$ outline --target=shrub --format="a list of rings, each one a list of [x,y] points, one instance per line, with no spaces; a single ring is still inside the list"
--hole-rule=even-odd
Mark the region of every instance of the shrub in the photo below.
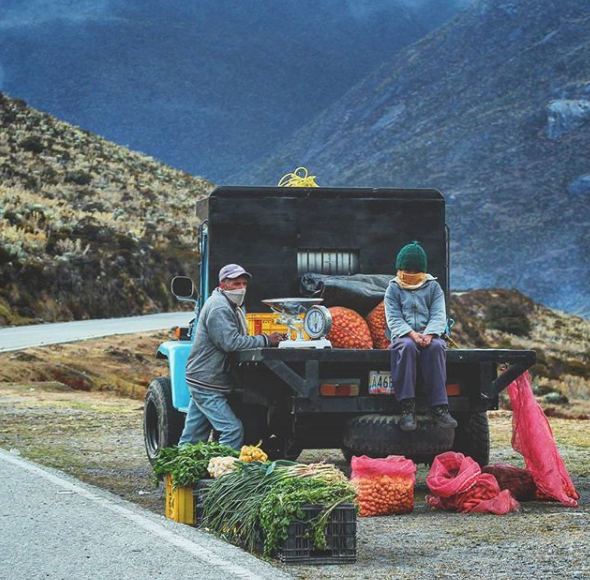
[[[486,318],[487,327],[519,336],[529,336],[531,329],[531,323],[526,313],[520,305],[508,302],[509,303],[493,303],[489,306]]]
[[[92,177],[87,172],[81,171],[77,171],[67,172],[64,179],[65,183],[73,183],[79,185],[88,185],[92,181]]]
[[[44,151],[44,147],[41,137],[34,135],[26,137],[19,142],[19,145],[23,150],[38,154]]]

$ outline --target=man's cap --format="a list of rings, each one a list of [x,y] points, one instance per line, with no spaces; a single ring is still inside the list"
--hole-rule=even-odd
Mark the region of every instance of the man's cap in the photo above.
[[[227,278],[234,279],[241,276],[247,276],[250,278],[252,278],[251,274],[247,272],[244,268],[237,264],[228,264],[221,268],[219,275],[219,280],[220,282]]]

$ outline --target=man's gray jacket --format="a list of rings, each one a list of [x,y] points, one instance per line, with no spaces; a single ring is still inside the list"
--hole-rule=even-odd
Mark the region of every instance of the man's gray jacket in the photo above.
[[[237,311],[237,307],[230,302],[221,289],[217,288],[206,301],[199,315],[195,338],[187,361],[186,378],[189,387],[229,393],[234,385],[231,375],[227,369],[227,354],[239,350],[269,346],[268,339],[265,335],[247,336],[242,329]]]

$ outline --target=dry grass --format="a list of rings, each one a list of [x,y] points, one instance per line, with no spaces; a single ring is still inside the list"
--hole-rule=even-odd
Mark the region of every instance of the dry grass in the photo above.
[[[107,392],[142,400],[150,381],[154,378],[168,374],[166,362],[155,358],[157,348],[161,342],[172,338],[169,332],[154,332],[150,333],[116,336],[67,344],[35,348],[0,355],[0,382],[8,383],[31,384],[42,383],[55,381],[79,391]]]

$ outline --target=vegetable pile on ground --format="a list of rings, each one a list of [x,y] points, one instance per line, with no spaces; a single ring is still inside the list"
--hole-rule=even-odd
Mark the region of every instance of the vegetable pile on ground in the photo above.
[[[208,489],[204,501],[205,526],[214,533],[235,544],[242,546],[250,551],[263,551],[265,555],[273,555],[288,537],[288,529],[290,524],[304,517],[303,506],[309,504],[322,505],[321,512],[311,522],[313,549],[323,550],[326,546],[325,529],[328,518],[334,509],[340,505],[354,501],[355,493],[343,474],[332,465],[322,464],[305,465],[281,460],[270,463],[252,462],[238,462],[235,470],[215,480]]]
[[[214,442],[197,442],[199,443],[162,448],[159,452],[153,467],[156,486],[165,475],[170,474],[174,487],[196,484],[200,479],[209,478],[208,468],[210,460],[215,457],[238,457],[238,452],[230,447]]]

